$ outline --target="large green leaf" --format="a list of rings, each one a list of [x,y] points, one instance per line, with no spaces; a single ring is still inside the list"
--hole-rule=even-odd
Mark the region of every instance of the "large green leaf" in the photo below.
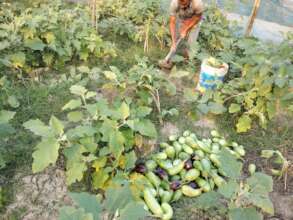
[[[218,192],[212,191],[203,194],[197,198],[196,198],[195,202],[196,206],[197,206],[203,209],[208,209],[213,207],[217,207],[221,205],[221,196]]]
[[[134,168],[136,160],[137,160],[137,158],[134,150],[133,150],[130,152],[125,154],[125,169],[128,170]]]
[[[72,110],[77,108],[81,106],[82,104],[81,100],[79,99],[74,99],[70,100],[66,105],[64,105],[62,109],[63,111],[68,109]]]
[[[54,165],[58,158],[58,153],[60,145],[56,139],[54,138],[49,138],[47,139],[43,139],[36,147],[36,149],[32,155],[33,159],[32,169],[34,173],[42,171],[51,164],[53,164]]]
[[[135,110],[136,117],[141,118],[145,117],[151,113],[152,112],[152,108],[151,108],[144,106],[140,106],[136,109]]]
[[[65,206],[60,209],[60,212],[58,220],[95,220],[92,215],[93,214],[87,213],[85,213],[84,210],[80,209],[76,209],[72,207]]]
[[[129,105],[124,102],[121,104],[119,111],[120,110],[122,116],[122,120],[123,118],[124,120],[128,118],[130,114],[130,110]]]
[[[29,39],[24,42],[25,47],[27,47],[33,50],[36,50],[43,51],[46,45],[38,38],[34,38],[36,39]]]
[[[224,196],[225,198],[230,199],[234,197],[239,190],[240,187],[238,183],[234,180],[230,180],[230,181],[227,182],[229,183],[224,184],[219,187],[218,192]]]
[[[136,202],[130,202],[132,203],[128,203],[125,208],[123,208],[120,212],[120,220],[141,220],[145,219],[145,218],[149,213],[144,209],[144,205],[140,203]]]
[[[124,147],[125,139],[123,135],[120,131],[116,130],[114,130],[114,131],[110,133],[109,146],[111,151],[116,159],[118,159],[121,155],[124,150]]]
[[[10,55],[9,59],[13,66],[13,67],[18,68],[24,67],[26,60],[26,56],[23,52],[20,52]]]
[[[82,112],[80,111],[71,111],[73,112],[69,112],[67,115],[68,120],[72,122],[78,122],[82,120],[83,116]]]
[[[272,202],[269,197],[268,192],[267,194],[261,193],[255,189],[249,194],[248,198],[251,203],[257,207],[263,209],[261,210],[271,215],[274,215],[274,207]]]
[[[88,90],[82,86],[78,85],[72,85],[70,89],[71,93],[79,96],[85,96],[85,95]]]
[[[224,148],[221,151],[219,154],[219,160],[221,164],[221,168],[227,175],[229,177],[236,179],[240,177],[243,164],[236,159],[229,151]]]
[[[76,162],[71,165],[72,166],[67,167],[66,176],[66,181],[69,186],[77,181],[81,181],[83,177],[84,173],[87,169],[85,162],[79,161]]]
[[[251,188],[255,188],[260,186],[266,190],[268,192],[272,192],[273,190],[273,180],[271,176],[265,175],[267,174],[257,172],[252,176],[247,179],[247,182]]]
[[[11,95],[13,96],[9,96],[7,100],[8,104],[13,108],[15,108],[19,107],[20,104],[16,97],[17,96]]]
[[[93,181],[92,183],[94,188],[97,189],[104,189],[105,184],[106,182],[109,178],[110,177],[108,172],[104,169],[100,169],[98,172],[94,172],[92,175]]]
[[[27,129],[34,133],[36,135],[44,137],[50,137],[54,135],[52,131],[49,126],[46,126],[43,122],[38,119],[34,120],[30,120],[24,123],[23,126]]]
[[[231,113],[231,114],[239,112],[241,110],[241,106],[238,104],[232,103],[229,108],[229,113]]]
[[[227,109],[225,108],[223,104],[214,102],[210,102],[208,103],[209,111],[212,112],[214,114],[221,114],[225,112],[226,112]]]
[[[10,137],[10,134],[11,136],[14,132],[15,134],[15,129],[9,124],[1,124],[0,122],[0,138]]]
[[[14,116],[16,113],[16,112],[9,111],[3,110],[1,110],[0,113],[0,124],[5,124],[9,122]]]
[[[101,208],[100,202],[95,195],[92,195],[88,193],[84,193],[71,193],[69,194],[75,203],[87,213],[91,213],[93,215],[94,219],[94,220],[98,220],[100,219],[100,215],[102,211],[102,206]]]
[[[255,208],[236,208],[231,210],[230,209],[229,215],[229,219],[232,220],[262,220],[263,218],[263,216],[259,213],[257,212]]]
[[[134,120],[128,120],[127,123],[129,127],[135,131],[136,131],[145,136],[152,137],[150,138],[155,138],[157,137],[157,133],[156,129],[154,125],[151,121],[147,119],[143,119],[139,120],[140,119],[136,119]]]
[[[55,135],[61,136],[63,134],[64,130],[64,126],[62,122],[57,118],[55,116],[51,116],[51,118],[49,122],[49,124],[52,130],[54,131]]]
[[[243,132],[247,132],[251,127],[252,120],[251,119],[248,115],[244,115],[240,117],[236,126],[237,128],[237,132],[241,133]]]
[[[124,186],[117,188],[110,188],[106,191],[105,196],[106,198],[104,206],[105,206],[110,213],[115,213],[116,211],[116,210],[125,208],[126,205],[133,201],[133,198],[132,193],[128,184],[125,184]]]
[[[110,138],[110,135],[114,133],[117,129],[118,127],[118,123],[116,121],[108,119],[105,119],[99,131],[100,131],[103,137],[102,136],[102,141],[109,142]]]
[[[86,171],[87,167],[84,160],[85,160],[83,153],[87,152],[85,147],[81,145],[76,144],[64,149],[64,154],[67,160],[66,159],[66,164],[67,172],[66,170],[67,178],[67,184],[69,184],[69,185],[77,181],[80,181],[83,177],[83,173]]]
[[[85,126],[78,126],[72,129],[68,130],[66,134],[69,139],[82,138],[80,137],[93,136],[96,132],[97,134],[97,129],[95,129],[95,128],[88,125],[83,125]]]

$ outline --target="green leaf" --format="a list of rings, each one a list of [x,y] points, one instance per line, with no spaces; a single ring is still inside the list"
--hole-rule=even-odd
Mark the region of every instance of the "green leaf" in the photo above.
[[[85,96],[85,94],[86,94],[88,90],[82,86],[78,85],[72,85],[70,89],[71,93],[79,96]]]
[[[77,108],[81,106],[82,104],[81,100],[79,99],[74,99],[70,100],[66,105],[64,105],[62,109],[63,111],[68,109],[72,110]]]
[[[34,38],[36,39],[29,39],[24,42],[25,47],[27,47],[33,50],[36,50],[43,51],[46,45],[38,38]]]
[[[134,168],[135,164],[135,163],[137,159],[135,152],[132,149],[132,151],[126,154],[125,155],[125,169],[128,170]]]
[[[210,102],[208,103],[209,111],[215,114],[221,114],[225,112],[226,112],[227,109],[225,108],[223,104],[218,103],[214,102]]]
[[[104,205],[110,213],[115,213],[116,211],[116,210],[124,208],[128,204],[133,201],[133,198],[132,193],[128,184],[125,184],[124,186],[117,188],[108,188],[105,194],[106,200],[104,204]]]
[[[82,120],[83,116],[82,112],[80,111],[72,111],[74,112],[69,112],[67,115],[68,120],[72,122],[78,122]]]
[[[64,126],[61,121],[54,116],[51,116],[51,118],[49,122],[49,124],[52,130],[54,131],[55,135],[61,136],[64,132]]]
[[[150,114],[152,112],[152,108],[151,108],[144,106],[139,106],[135,111],[136,117],[141,118],[143,118]]]
[[[10,55],[9,59],[13,66],[13,67],[17,68],[21,68],[24,67],[26,61],[26,57],[24,53],[23,52],[20,52]]]
[[[203,209],[208,209],[214,207],[218,207],[221,203],[221,196],[218,192],[212,191],[210,192],[208,192],[201,195],[197,198],[196,197],[195,202],[196,206],[197,206]]]
[[[123,102],[120,107],[120,111],[122,115],[122,119],[124,119],[124,120],[128,118],[130,114],[130,110],[128,104],[127,104],[124,102]]]
[[[86,162],[85,164],[84,159],[83,153],[87,151],[86,150],[82,145],[77,145],[77,144],[72,146],[64,149],[64,154],[67,160],[66,162],[66,166],[67,172],[66,170],[67,184],[69,185],[77,181],[81,181],[83,177],[83,173],[87,170]]]
[[[80,66],[77,68],[79,72],[84,73],[90,73],[90,70],[88,66]]]
[[[124,150],[124,147],[125,139],[123,135],[120,131],[117,130],[110,133],[110,135],[109,146],[111,151],[116,159],[120,159],[119,158]]]
[[[3,139],[10,137],[10,135],[14,134],[15,133],[15,129],[9,124],[1,124],[0,122],[0,138],[4,138]]]
[[[95,97],[97,94],[96,92],[89,91],[88,93],[87,91],[85,98],[88,99]]]
[[[100,131],[103,136],[102,139],[102,141],[107,142],[109,142],[110,136],[110,134],[115,132],[116,131],[118,127],[118,123],[115,121],[109,119],[105,119],[99,131]]]
[[[79,138],[88,136],[92,136],[97,133],[97,129],[93,127],[86,125],[82,126],[78,126],[72,129],[68,130],[66,134],[69,139]]]
[[[229,113],[231,113],[231,114],[239,112],[241,110],[241,106],[238,104],[232,103],[229,108]]]
[[[219,187],[218,192],[224,196],[225,198],[230,199],[234,197],[239,190],[239,185],[235,180],[231,180],[226,184],[224,184]]]
[[[229,219],[232,220],[262,220],[263,218],[263,216],[259,213],[257,212],[255,208],[236,208],[231,210],[230,209],[229,215]]]
[[[125,208],[123,208],[120,212],[120,220],[134,220],[145,219],[145,218],[149,213],[144,209],[144,205],[140,203],[136,202],[130,202],[132,203],[128,203]]]
[[[270,199],[268,194],[260,193],[254,190],[249,194],[248,198],[251,203],[257,207],[263,209],[261,210],[271,215],[274,215],[274,208],[273,204]]]
[[[237,130],[238,133],[247,132],[251,127],[252,120],[251,119],[248,115],[242,115],[239,119],[237,125],[236,124]]]
[[[223,148],[219,154],[219,162],[220,160],[222,170],[226,173],[228,177],[230,177],[234,179],[236,179],[240,177],[243,164],[236,159],[229,151],[224,148]]]
[[[101,169],[97,172],[92,173],[93,181],[92,183],[95,189],[104,189],[104,186],[106,182],[109,178],[110,177],[108,173],[105,169]]]
[[[0,124],[5,124],[9,122],[14,116],[16,113],[16,112],[9,111],[3,110],[1,110],[0,113]]]
[[[20,104],[16,97],[13,95],[14,96],[9,96],[7,100],[8,104],[13,108],[15,108],[19,107]]]
[[[84,210],[80,209],[74,209],[76,208],[65,206],[67,207],[62,207],[60,210],[59,218],[57,219],[62,220],[95,220],[91,214],[89,213],[84,213]]]
[[[113,81],[118,79],[117,78],[117,77],[115,73],[111,71],[104,71],[104,76],[108,79]]]
[[[94,137],[86,137],[84,138],[83,138],[79,140],[80,142],[89,152],[94,153],[96,152],[98,145],[97,147],[98,140]]]
[[[273,181],[272,177],[267,175],[263,173],[258,172],[256,173],[247,179],[247,182],[251,188],[254,188],[260,186],[264,188],[267,192],[272,192],[273,190]]]
[[[43,139],[36,147],[36,149],[32,155],[33,159],[32,169],[34,173],[42,171],[51,164],[53,164],[54,165],[58,158],[58,153],[60,145],[56,139],[54,138],[50,138],[48,139]]]
[[[92,195],[88,193],[84,193],[84,192],[82,193],[70,193],[69,195],[78,206],[78,207],[83,208],[83,209],[86,213],[90,213],[93,215],[94,219],[95,220],[99,220],[102,210],[100,203],[95,195]]]
[[[44,137],[48,137],[53,136],[53,132],[51,131],[50,127],[46,126],[43,122],[38,119],[34,120],[30,120],[24,123],[23,126],[27,129],[34,133],[36,135]]]
[[[154,125],[151,121],[147,119],[143,119],[139,120],[140,119],[137,119],[133,120],[128,120],[127,123],[128,126],[135,131],[136,131],[143,135],[148,137],[155,138],[157,137],[157,133],[156,129]]]

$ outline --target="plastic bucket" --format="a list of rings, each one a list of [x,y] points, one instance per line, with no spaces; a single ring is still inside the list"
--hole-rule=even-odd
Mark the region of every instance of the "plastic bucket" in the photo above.
[[[207,64],[207,59],[205,59],[202,63],[201,68],[198,85],[197,86],[197,90],[198,90],[203,93],[207,90],[212,90],[216,89],[218,84],[223,82],[224,78],[227,73],[229,69],[229,68],[228,64],[224,63],[223,62],[223,66],[220,68],[216,68],[212,67]]]

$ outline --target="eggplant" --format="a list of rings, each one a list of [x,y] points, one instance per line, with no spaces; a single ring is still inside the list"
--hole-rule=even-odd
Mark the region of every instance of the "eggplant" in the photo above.
[[[170,188],[174,191],[178,190],[181,186],[181,182],[178,180],[176,180],[172,182],[171,181]]]
[[[191,159],[190,159],[186,161],[184,166],[185,170],[189,170],[193,168],[193,163]]]
[[[199,188],[196,182],[190,182],[188,185],[194,189],[195,189]]]
[[[147,172],[147,166],[146,168],[145,164],[141,163],[139,164],[137,164],[134,169],[135,171],[135,172],[139,173],[144,174]]]
[[[157,167],[154,171],[154,172],[161,180],[169,178],[168,177],[168,176],[167,172],[163,169],[159,167]]]

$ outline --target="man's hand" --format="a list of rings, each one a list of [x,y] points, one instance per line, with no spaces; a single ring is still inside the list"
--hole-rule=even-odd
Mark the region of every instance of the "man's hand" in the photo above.
[[[176,42],[172,42],[171,49],[173,51],[177,50],[176,49]]]
[[[188,34],[188,30],[187,29],[183,29],[180,33],[180,37],[182,38],[186,38]]]

